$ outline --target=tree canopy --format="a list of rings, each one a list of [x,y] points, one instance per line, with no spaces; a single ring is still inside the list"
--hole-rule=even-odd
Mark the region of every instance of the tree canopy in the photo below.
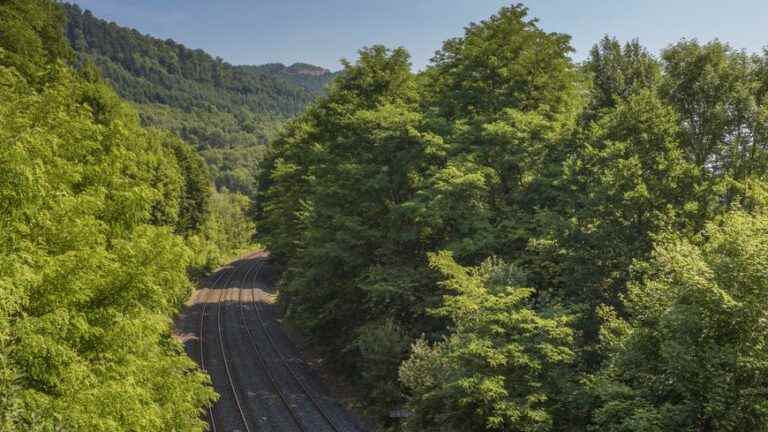
[[[722,42],[679,41],[655,57],[636,40],[623,43],[608,36],[597,43],[584,64],[574,64],[568,35],[544,32],[523,5],[513,5],[465,29],[464,35],[445,42],[425,72],[412,73],[404,48],[365,47],[323,97],[283,132],[268,155],[259,225],[262,237],[283,269],[280,298],[290,318],[318,341],[343,373],[367,387],[366,403],[384,430],[573,431],[768,430],[760,374],[764,348],[759,335],[764,314],[760,298],[764,211],[761,206],[766,174],[766,54],[749,55]],[[404,404],[414,415],[401,422],[387,415]]]
[[[282,124],[302,111],[336,75],[327,70],[310,65],[299,63],[289,66],[274,64],[259,66],[234,66],[201,50],[194,50],[172,40],[161,40],[101,19],[75,5],[64,4],[67,20],[65,33],[76,55],[78,64],[95,66],[103,77],[115,88],[119,95],[137,105],[143,124],[169,130],[194,146],[205,157],[217,189],[244,194],[252,198],[256,197],[256,182],[267,141],[275,136]]]
[[[106,83],[68,67],[72,56],[63,37],[63,19],[58,5],[51,1],[7,1],[0,3],[1,40],[0,53],[0,237],[0,429],[32,431],[203,431],[204,425],[197,414],[215,398],[206,375],[200,372],[171,333],[171,319],[192,288],[186,272],[194,257],[185,237],[198,233],[207,217],[210,181],[203,162],[184,142],[169,133],[140,127],[138,113],[117,97]]]
[[[0,1],[0,332],[0,430],[201,431],[200,410],[216,396],[172,335],[170,319],[190,290],[189,268],[211,266],[227,252],[247,246],[255,228],[280,270],[280,301],[288,316],[341,372],[364,387],[366,408],[384,431],[768,431],[765,334],[768,251],[768,51],[751,55],[720,41],[681,40],[654,56],[636,40],[623,43],[609,36],[598,41],[585,62],[574,64],[569,35],[545,32],[522,5],[508,6],[444,43],[427,69],[414,74],[405,48],[367,47],[337,75],[309,65],[234,66],[171,41],[159,41],[49,0]],[[411,415],[393,419],[392,410]]]

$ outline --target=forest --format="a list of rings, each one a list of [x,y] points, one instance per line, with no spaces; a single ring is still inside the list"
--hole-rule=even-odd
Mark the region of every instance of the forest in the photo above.
[[[5,0],[0,3],[0,257],[0,431],[204,431],[205,424],[199,417],[200,410],[216,399],[208,376],[200,371],[173,336],[171,320],[193,289],[189,271],[205,271],[237,248],[230,235],[238,221],[215,209],[233,209],[237,203],[217,203],[204,160],[186,143],[168,131],[142,127],[138,112],[119,97],[92,66],[75,70],[76,57],[64,37],[64,13],[59,4],[49,0]]]
[[[356,62],[348,62],[326,95],[288,125],[269,150],[257,229],[282,271],[280,298],[289,318],[307,332],[340,372],[359,384],[370,414],[379,418],[382,430],[437,431],[768,431],[767,367],[768,245],[768,53],[750,54],[719,41],[680,40],[654,56],[636,40],[622,42],[608,36],[596,43],[586,62],[574,63],[569,35],[543,31],[522,5],[512,5],[483,21],[467,25],[463,36],[445,41],[425,71],[413,73],[406,49],[375,46],[362,49]],[[392,407],[405,407],[412,415],[403,421],[388,417]]]
[[[205,158],[217,189],[243,194],[253,200],[256,195],[256,180],[267,141],[275,136],[283,123],[300,112],[320,94],[336,74],[322,68],[302,63],[286,66],[279,64],[267,64],[259,66],[234,66],[201,50],[194,50],[172,40],[161,40],[95,17],[90,11],[83,11],[79,6],[65,3],[66,19],[65,34],[76,54],[76,64],[94,64],[120,96],[136,104],[144,125],[156,127],[173,132],[194,146]]]
[[[367,46],[337,74],[308,64],[235,66],[172,41],[154,39],[53,0],[0,0],[0,431],[206,431],[203,414],[217,399],[209,376],[190,359],[173,333],[173,320],[194,289],[194,280],[257,241],[265,246],[278,273],[279,303],[286,317],[341,376],[358,390],[360,403],[381,431],[616,432],[768,432],[768,51],[752,54],[721,41],[679,40],[655,55],[637,40],[621,41],[608,35],[596,42],[585,61],[576,63],[570,35],[544,31],[523,4],[508,6],[443,43],[426,69],[414,72],[407,49]]]
[[[52,0],[1,0],[0,5],[0,287],[0,431],[48,432],[61,431],[203,431],[208,427],[201,413],[217,399],[209,378],[186,353],[172,322],[192,293],[198,278],[253,245],[252,187],[266,139],[260,125],[295,114],[323,88],[328,72],[304,63],[288,67],[272,64],[251,71],[231,66],[170,42],[161,42],[105,22],[73,6]],[[162,69],[157,60],[166,54],[185,58],[174,66],[186,71]],[[119,62],[127,54],[150,69],[129,69]],[[219,72],[220,82],[207,82]],[[204,72],[215,63],[218,72]],[[234,98],[237,90],[248,94]],[[238,185],[226,179],[242,179]]]

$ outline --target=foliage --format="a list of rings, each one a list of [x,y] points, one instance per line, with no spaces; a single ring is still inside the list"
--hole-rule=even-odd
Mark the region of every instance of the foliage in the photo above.
[[[557,221],[554,236],[566,252],[559,257],[560,285],[556,295],[572,303],[587,306],[590,315],[584,324],[585,338],[596,338],[597,325],[595,313],[601,303],[621,307],[620,297],[630,277],[629,270],[634,260],[644,258],[651,251],[654,234],[668,228],[690,233],[696,220],[699,194],[697,188],[702,176],[701,171],[686,159],[678,141],[679,128],[675,112],[650,91],[642,90],[620,102],[590,127],[582,137],[582,144],[564,164],[563,179],[567,182],[560,201],[567,212],[559,212],[551,219]]]
[[[557,389],[559,369],[567,366],[573,356],[571,349],[572,332],[564,315],[549,317],[530,308],[530,298],[535,291],[524,287],[526,277],[517,267],[496,259],[489,259],[478,267],[468,269],[458,265],[447,252],[430,256],[430,264],[447,278],[441,284],[451,293],[436,313],[449,317],[452,324],[452,334],[443,341],[430,346],[422,341],[415,343],[411,357],[400,367],[400,379],[411,393],[410,406],[416,414],[407,421],[407,430],[438,431],[493,430],[537,431],[549,430],[552,420],[550,412],[551,396]]]
[[[43,77],[47,65],[58,60],[67,60],[71,58],[72,52],[65,40],[61,36],[61,21],[64,15],[57,5],[47,0],[4,0],[0,5],[0,46],[3,50],[3,64],[7,66],[13,66],[31,82],[38,83]]]
[[[637,39],[631,41],[622,46],[617,39],[606,36],[592,48],[589,58],[584,67],[585,72],[589,73],[594,84],[591,105],[586,113],[595,116],[601,110],[613,108],[619,102],[628,98],[639,91],[650,89],[657,85],[661,78],[661,68],[659,63],[640,43]]]
[[[225,192],[213,192],[207,217],[199,233],[188,238],[188,244],[194,252],[195,260],[192,266],[194,270],[203,272],[212,270],[225,261],[253,246],[253,237],[255,225],[251,219],[250,212],[251,202],[247,197],[237,193],[223,191]]]
[[[750,55],[719,42],[680,41],[654,57],[637,40],[622,44],[609,36],[598,42],[583,66],[572,63],[569,36],[541,30],[522,5],[514,5],[466,28],[463,36],[447,41],[424,72],[412,74],[404,49],[366,48],[318,101],[283,131],[268,154],[260,180],[259,228],[276,261],[283,267],[280,299],[290,318],[323,344],[334,365],[371,389],[366,399],[383,428],[413,430],[766,430],[761,402],[759,318],[748,314],[763,307],[760,299],[735,293],[738,287],[760,286],[760,263],[738,253],[761,254],[762,201],[755,191],[768,174],[766,134],[768,83],[768,54]],[[663,316],[647,322],[637,295],[650,289],[646,302],[681,302],[685,309],[657,310]],[[405,404],[415,413],[403,423],[386,415]],[[718,295],[684,293],[694,282]],[[495,271],[518,276],[505,283],[494,282]],[[391,385],[398,372],[402,388]]]
[[[186,271],[192,257],[182,236],[198,230],[206,212],[209,179],[202,163],[181,140],[161,131],[141,128],[138,116],[103,83],[84,72],[80,76],[62,62],[68,60],[58,6],[51,1],[0,3],[0,23],[23,37],[4,38],[0,56],[0,178],[0,322],[0,426],[1,430],[60,431],[203,431],[204,423],[197,418],[201,409],[215,398],[205,374],[199,372],[172,335],[170,318],[192,290]]]
[[[573,51],[568,34],[546,33],[537,26],[536,20],[527,19],[528,9],[520,5],[503,8],[495,15],[478,24],[473,23],[466,27],[464,36],[448,40],[436,54],[430,74],[434,87],[432,93],[445,116],[451,118],[497,113],[511,107],[527,112],[532,111],[554,115],[565,111],[573,102],[574,68],[567,55]]]
[[[173,132],[198,149],[208,162],[216,186],[247,195],[253,199],[256,195],[255,183],[267,140],[273,137],[284,122],[304,109],[336,75],[327,70],[306,64],[250,66],[233,66],[200,50],[192,50],[172,40],[160,40],[97,18],[89,11],[84,11],[76,5],[65,4],[67,19],[66,34],[81,65],[94,65],[122,97],[137,104],[144,124]]]
[[[410,340],[400,327],[390,318],[384,318],[380,321],[373,321],[360,328],[357,335],[350,348],[358,352],[360,357],[360,365],[367,365],[360,370],[360,381],[380,383],[368,391],[367,399],[375,402],[369,410],[374,416],[385,416],[387,407],[395,406],[401,401],[401,390],[398,382],[390,378],[397,373],[401,360],[409,350]]]
[[[402,322],[416,322],[424,313],[424,306],[438,299],[425,283],[423,250],[430,234],[416,225],[420,211],[413,202],[425,168],[426,154],[441,146],[442,142],[429,132],[420,132],[423,117],[417,111],[417,87],[409,68],[407,53],[402,49],[389,50],[376,46],[362,50],[357,64],[347,64],[341,76],[331,87],[328,97],[312,107],[276,141],[271,159],[274,168],[265,183],[270,183],[260,231],[265,237],[271,253],[287,266],[280,296],[291,317],[317,337],[345,334],[326,347],[328,353],[335,352],[340,364],[355,364],[362,376],[393,376],[404,351],[396,346],[409,343],[408,335],[402,334],[389,352],[395,358],[387,362],[367,360],[372,322],[390,322],[394,333]],[[371,387],[368,399],[389,403],[393,400],[391,391]]]
[[[754,214],[736,211],[708,224],[702,236],[691,241],[676,234],[667,235],[655,248],[652,259],[642,269],[646,276],[630,286],[627,303],[629,309],[628,330],[606,337],[606,342],[615,352],[610,361],[594,381],[595,390],[604,403],[596,413],[596,430],[611,431],[715,430],[719,431],[768,430],[768,413],[764,391],[767,361],[765,320],[768,258],[768,215],[762,209]]]

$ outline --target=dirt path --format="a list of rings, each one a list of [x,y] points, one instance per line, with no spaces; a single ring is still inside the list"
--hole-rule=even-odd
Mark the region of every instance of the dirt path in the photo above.
[[[315,372],[310,368],[278,320],[279,316],[273,302],[273,291],[265,276],[269,264],[265,253],[255,253],[225,266],[205,280],[202,288],[194,294],[177,321],[177,332],[181,336],[189,355],[208,372],[220,399],[208,413],[209,430],[218,432],[293,431],[320,432],[350,432],[363,430],[359,422],[332,397]]]

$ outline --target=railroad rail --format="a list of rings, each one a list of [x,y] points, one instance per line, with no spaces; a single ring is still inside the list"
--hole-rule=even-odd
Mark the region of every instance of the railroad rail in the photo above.
[[[256,343],[256,339],[247,323],[245,316],[245,307],[242,301],[242,288],[239,292],[238,301],[240,305],[240,319],[242,327],[246,330],[248,337],[249,344],[257,355],[259,361],[273,388],[284,405],[287,409],[293,422],[301,432],[308,432],[301,421],[298,414],[282,390],[276,378],[270,369],[267,361],[262,351]],[[264,265],[262,262],[258,262],[250,267],[244,281],[243,285],[247,285],[247,277],[255,267],[257,270],[254,275],[254,279],[260,272]]]
[[[230,388],[232,391],[238,412],[245,428],[245,432],[251,432],[246,416],[241,404],[236,387],[233,380],[229,366],[229,362],[227,358],[226,351],[223,340],[223,333],[221,323],[222,298],[224,297],[226,290],[232,278],[231,274],[229,279],[225,285],[219,296],[217,304],[217,328],[220,350]],[[233,269],[233,275],[235,272]]]
[[[207,302],[203,300],[200,322],[199,344],[200,364],[202,370],[207,373],[208,371],[205,362],[205,320],[206,316]],[[207,409],[210,424],[212,432],[217,432],[217,429],[213,413],[213,406],[209,405]],[[225,272],[220,270],[212,285],[212,288],[216,286],[223,276]]]
[[[241,420],[246,432],[251,432],[249,424],[247,420],[245,412],[242,407],[236,386],[232,377],[223,340],[223,333],[221,323],[221,312],[222,298],[234,275],[238,269],[234,268],[226,272],[222,271],[220,271],[210,289],[214,291],[225,274],[229,274],[217,299],[217,315],[216,319],[217,327],[216,331],[218,336],[220,350],[227,378],[228,386],[231,392]],[[208,303],[204,301],[201,315],[200,336],[200,346],[201,368],[206,372],[205,361],[204,341],[205,339],[205,321]],[[217,428],[213,408],[209,406],[208,411],[210,422],[212,432],[217,432]]]
[[[223,303],[234,300],[234,292],[227,291],[236,275],[242,275],[237,293],[240,327],[246,331],[240,333],[248,340],[248,344],[256,355],[256,366],[261,368],[278,398],[285,407],[297,431],[304,432],[316,432],[321,424],[324,431],[328,427],[334,432],[345,430],[337,424],[302,378],[290,364],[287,356],[282,352],[270,331],[263,313],[262,306],[256,299],[256,282],[265,265],[263,260],[253,260],[253,254],[243,258],[241,262],[219,270],[203,300],[200,322],[199,353],[201,369],[209,373],[206,364],[206,349],[211,341],[206,339],[206,331],[207,319],[212,312],[207,303],[216,302],[216,335],[228,389],[232,396],[240,421],[228,418],[235,417],[234,411],[218,412],[219,420],[242,422],[244,432],[252,432],[252,424],[259,430],[257,423],[248,423],[250,416],[241,399],[240,384],[235,382],[234,373],[239,373],[241,365],[233,364],[224,341],[225,330],[222,324],[222,315],[227,308]],[[216,405],[207,408],[210,427],[209,431],[218,432]],[[309,404],[296,406],[290,402],[293,392]],[[253,328],[249,323],[253,315],[247,312],[247,307],[250,303],[259,324]],[[242,292],[249,286],[250,299]],[[285,368],[286,374],[276,368]],[[226,422],[218,425],[227,427]],[[268,355],[265,350],[272,350]]]
[[[262,315],[261,305],[256,300],[255,293],[255,289],[250,289],[251,297],[251,304],[255,310],[258,321],[263,332],[270,345],[278,357],[282,366],[287,370],[289,374],[298,385],[316,410],[330,427],[335,432],[341,432],[341,428],[338,427],[328,414],[314,395],[289,364],[285,355],[281,352],[269,331]],[[262,352],[257,348],[253,334],[247,325],[244,320],[244,315],[242,315],[245,327],[248,331],[249,339],[254,349],[258,352],[266,371],[269,371],[268,365]],[[280,396],[283,401],[289,408],[294,419],[302,432],[309,431],[301,423],[293,408],[288,402],[282,393],[282,391],[278,389]],[[256,275],[263,269],[263,262],[259,262],[254,266],[258,266],[258,271]],[[277,389],[278,385],[270,371],[268,373]],[[241,314],[244,314],[244,304],[240,300]]]

